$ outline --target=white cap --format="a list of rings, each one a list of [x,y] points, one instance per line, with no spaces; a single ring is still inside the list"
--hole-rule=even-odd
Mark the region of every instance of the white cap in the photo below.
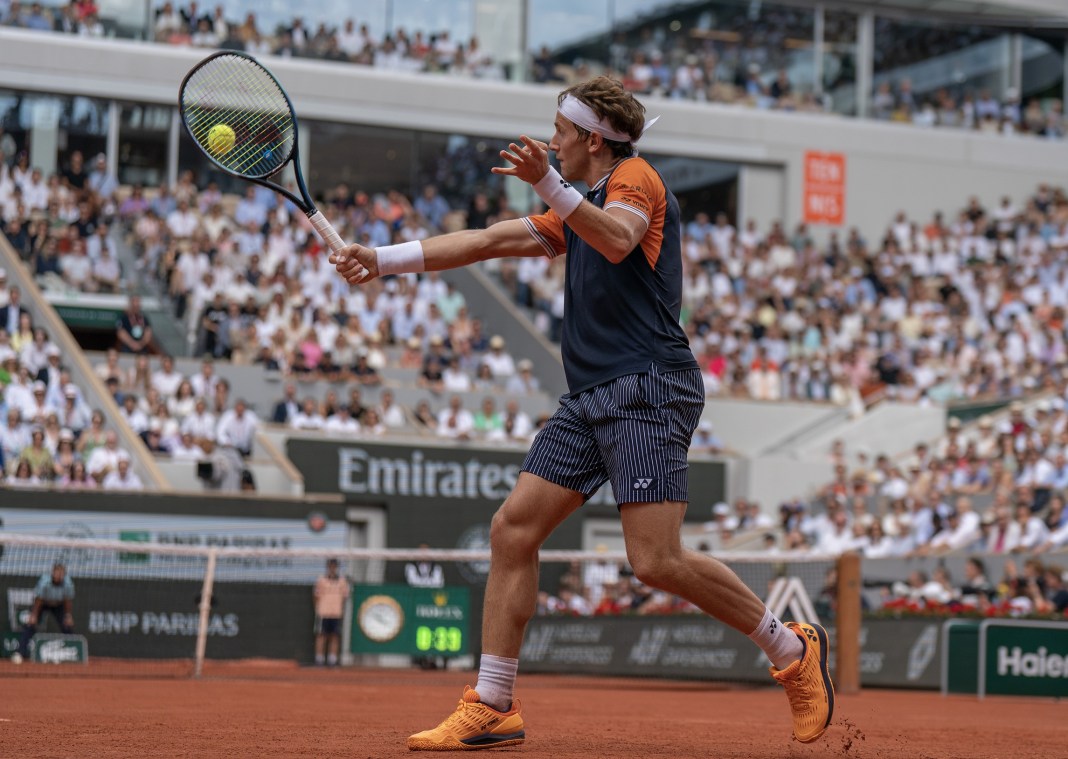
[[[718,515],[729,515],[731,512],[730,505],[722,501],[715,504],[712,508],[713,514]]]

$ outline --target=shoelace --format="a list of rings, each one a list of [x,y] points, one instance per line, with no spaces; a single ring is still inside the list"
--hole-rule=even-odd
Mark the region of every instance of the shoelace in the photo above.
[[[785,689],[792,708],[796,711],[800,710],[799,707],[806,706],[810,706],[813,695],[811,687],[806,683],[790,683]]]
[[[467,702],[461,699],[456,710],[446,719],[445,726],[454,728],[458,727],[467,730],[475,729],[478,725],[477,709],[473,708],[475,704]]]

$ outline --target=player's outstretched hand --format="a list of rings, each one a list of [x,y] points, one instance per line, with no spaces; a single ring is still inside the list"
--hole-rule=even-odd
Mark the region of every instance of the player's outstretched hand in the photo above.
[[[509,167],[494,167],[490,170],[496,174],[515,176],[530,184],[535,184],[543,178],[549,170],[548,147],[546,143],[533,139],[525,135],[521,135],[522,147],[514,143],[509,143],[509,150],[500,150],[500,156],[513,165]]]
[[[347,247],[339,253],[332,253],[329,258],[329,262],[334,265],[338,273],[351,285],[367,283],[378,276],[377,257],[375,250],[356,244]]]

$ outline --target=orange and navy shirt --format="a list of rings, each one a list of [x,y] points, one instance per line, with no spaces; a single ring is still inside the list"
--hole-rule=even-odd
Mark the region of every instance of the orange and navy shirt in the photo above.
[[[522,219],[533,237],[540,243],[550,258],[566,253],[565,304],[562,334],[562,358],[571,395],[625,375],[648,372],[654,366],[662,372],[698,367],[680,323],[682,283],[681,227],[679,205],[656,170],[642,158],[634,157],[622,161],[587,193],[586,199],[601,209],[620,208],[645,218],[649,228],[633,251],[618,264],[614,264],[573,232],[554,211]]]

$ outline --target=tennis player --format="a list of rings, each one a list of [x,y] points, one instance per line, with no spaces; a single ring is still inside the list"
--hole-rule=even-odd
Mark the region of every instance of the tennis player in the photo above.
[[[680,529],[687,504],[687,450],[705,404],[702,376],[679,322],[682,279],[679,206],[655,169],[637,154],[635,146],[646,127],[644,107],[616,81],[603,76],[561,92],[549,144],[523,136],[500,155],[508,165],[492,171],[528,181],[550,209],[544,214],[502,222],[483,230],[470,230],[374,249],[351,245],[332,259],[339,273],[354,285],[384,275],[449,269],[500,256],[567,256],[562,351],[569,391],[531,446],[514,489],[491,521],[491,564],[485,595],[481,660],[475,689],[466,686],[456,710],[436,728],[410,736],[409,750],[463,750],[521,744],[525,736],[520,704],[512,695],[525,628],[535,609],[538,586],[538,550],[551,532],[606,481],[611,482],[620,513],[628,558],[638,580],[683,598],[750,637],[770,657],[772,676],[785,687],[793,714],[793,736],[806,743],[822,736],[834,707],[826,633],[820,626],[780,622],[757,596],[722,562],[681,546]],[[557,154],[560,170],[549,167],[548,150]],[[584,195],[570,185],[580,180],[592,189]]]

